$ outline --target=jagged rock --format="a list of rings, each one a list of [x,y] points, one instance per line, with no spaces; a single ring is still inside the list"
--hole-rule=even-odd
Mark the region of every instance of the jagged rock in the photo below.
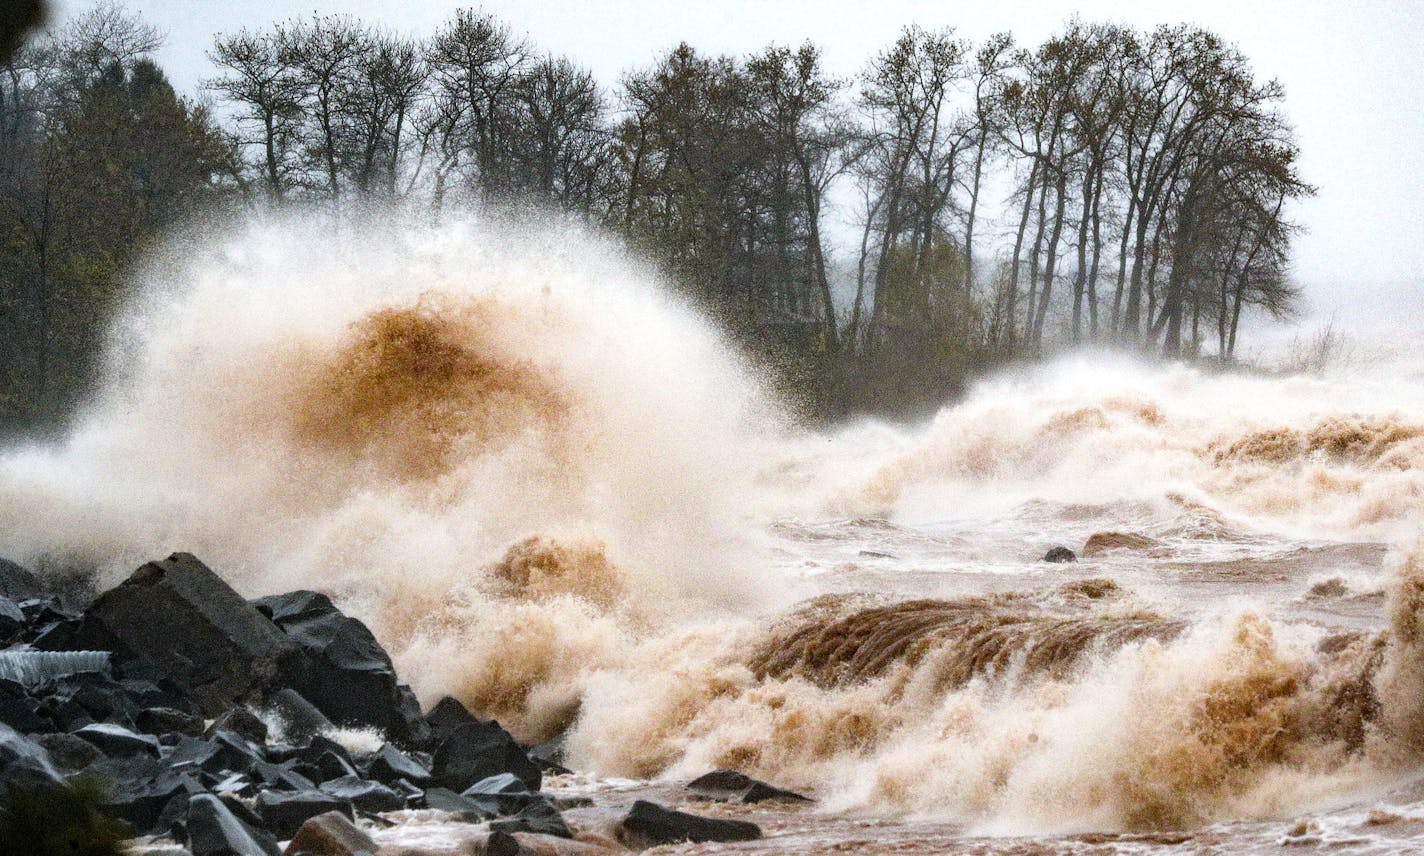
[[[367,781],[354,776],[348,776],[320,783],[319,790],[331,796],[350,803],[360,810],[374,813],[399,810],[406,807],[405,798],[390,788],[380,783]]]
[[[622,828],[627,835],[637,841],[650,846],[680,842],[730,842],[754,840],[761,837],[761,829],[752,822],[703,817],[669,809],[649,801],[637,800],[622,822]]]
[[[509,833],[524,832],[552,836],[565,839],[573,839],[573,833],[567,825],[561,814],[548,799],[540,795],[540,798],[531,802],[512,817],[490,822],[490,830]]]
[[[225,769],[246,773],[251,771],[254,764],[265,760],[259,747],[240,735],[227,731],[217,731],[208,740],[219,749],[221,763]]]
[[[309,790],[290,794],[267,791],[260,793],[255,801],[254,808],[264,827],[275,834],[280,841],[292,838],[307,820],[328,812],[338,812],[349,818],[353,817],[351,804],[321,792]]]
[[[0,679],[0,724],[7,725],[22,733],[32,733],[49,730],[52,722],[40,713],[40,702],[29,695],[24,686],[13,681]]]
[[[268,731],[265,723],[253,713],[245,708],[236,707],[219,716],[207,729],[204,735],[210,737],[221,731],[231,732],[259,746],[265,743]]]
[[[317,787],[315,782],[294,769],[295,764],[275,764],[264,761],[258,761],[253,764],[251,773],[267,787],[287,791],[310,791]]]
[[[202,717],[171,708],[158,707],[141,710],[134,719],[136,729],[143,733],[154,735],[176,734],[192,737],[198,737],[204,734],[204,722]]]
[[[42,707],[61,729],[71,732],[91,723],[104,722],[130,726],[141,707],[124,684],[107,675],[91,672],[84,672],[49,680],[31,692],[44,698]]]
[[[487,813],[498,816],[513,815],[528,807],[535,802],[542,800],[547,802],[547,798],[542,794],[530,791],[526,784],[512,773],[504,773],[481,780],[468,788],[460,795],[478,803]]]
[[[256,829],[241,820],[217,797],[210,794],[200,794],[190,798],[187,816],[188,846],[194,856],[278,856],[281,852],[272,836],[263,830]]]
[[[298,751],[294,758],[298,763],[297,770],[315,781],[320,782],[343,777],[359,777],[359,771],[346,749],[334,741],[324,736],[316,736],[309,744]]]
[[[27,623],[27,617],[16,602],[4,596],[0,596],[0,640],[9,640],[17,636]]]
[[[395,739],[405,739],[405,724],[400,714],[400,697],[396,675],[388,655],[363,623],[340,612],[326,595],[309,591],[299,591],[260,599],[255,603],[270,613],[273,622],[301,649],[301,655],[290,659],[281,677],[282,684],[295,690],[336,725],[379,728]]]
[[[85,769],[98,760],[103,754],[95,744],[74,735],[66,733],[48,733],[34,735],[32,739],[46,750],[56,767],[67,774]]]
[[[216,773],[227,769],[234,763],[243,764],[247,753],[234,753],[225,746],[206,740],[189,737],[184,737],[164,753],[164,761],[170,768],[190,770],[194,772]]]
[[[237,796],[231,793],[217,794],[222,803],[243,823],[254,829],[264,829],[263,824],[259,815],[245,802]]]
[[[107,813],[126,822],[136,831],[142,833],[165,833],[171,831],[173,819],[168,817],[168,808],[175,803],[186,806],[188,799],[204,792],[202,784],[193,775],[166,769],[153,776],[137,780],[118,783],[110,788],[104,805]],[[182,819],[186,822],[186,811]]]
[[[477,724],[481,721],[474,716],[457,700],[449,696],[445,696],[431,708],[425,717],[433,741],[438,744],[442,742],[460,727],[470,724]]]
[[[283,688],[267,696],[267,709],[281,721],[283,738],[290,743],[298,745],[308,743],[316,736],[334,729],[333,723],[319,710],[295,690],[288,688]]]
[[[0,796],[12,785],[35,792],[64,786],[62,778],[45,749],[8,726],[0,725]]]
[[[484,853],[488,856],[520,856],[525,852],[519,841],[510,833],[496,830],[491,832],[485,843]]]
[[[425,790],[420,801],[425,808],[447,812],[466,822],[477,822],[497,816],[497,811],[491,811],[488,805],[456,793],[445,788],[432,787]]]
[[[1041,561],[1052,563],[1069,563],[1077,561],[1077,557],[1071,549],[1063,546],[1056,546],[1048,550]]]
[[[303,824],[287,846],[286,855],[307,854],[314,856],[356,856],[363,853],[374,854],[378,848],[375,841],[340,812],[329,812],[310,819]]]
[[[390,730],[390,734],[399,738],[407,748],[427,749],[432,742],[432,730],[422,714],[419,702],[414,692],[408,685],[400,684],[397,688],[397,704],[394,715],[398,721],[397,727]]]
[[[93,744],[106,755],[112,757],[121,757],[144,754],[157,757],[160,751],[159,743],[153,736],[137,733],[114,723],[96,723],[71,732],[76,736]]]
[[[16,601],[22,601],[39,598],[46,594],[39,580],[29,571],[15,563],[5,559],[0,559],[0,596]]]
[[[386,784],[391,785],[402,779],[418,784],[428,783],[431,779],[431,771],[387,742],[368,762],[366,772],[369,777]]]
[[[552,739],[531,747],[527,751],[530,758],[540,765],[544,772],[558,775],[571,773],[571,770],[564,766],[565,750],[567,734],[562,734]]]
[[[238,595],[210,569],[190,554],[176,552],[166,560],[144,564],[121,584],[101,594],[85,612],[80,641],[103,643],[93,646],[114,651],[125,658],[149,660],[158,671],[186,689],[204,712],[212,716],[234,706],[257,688],[267,685],[296,649],[279,628]]]
[[[693,794],[708,799],[726,802],[755,803],[770,800],[778,800],[794,802],[812,802],[809,798],[797,793],[779,788],[731,769],[720,769],[699,777],[688,783],[687,788]]]
[[[507,731],[494,721],[482,722],[477,720],[456,727],[440,742],[433,759],[433,780],[439,785],[461,792],[481,780],[504,773],[511,773],[519,778],[530,791],[538,791],[542,781],[542,772]]]
[[[128,697],[139,708],[135,714],[149,708],[163,708],[180,711],[186,714],[195,715],[199,714],[199,709],[179,686],[159,676],[155,679],[147,675],[137,676],[126,668],[117,670],[120,677],[118,682]]]

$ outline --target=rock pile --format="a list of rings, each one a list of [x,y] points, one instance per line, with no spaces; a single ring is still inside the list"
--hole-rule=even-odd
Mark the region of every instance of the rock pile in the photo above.
[[[304,590],[247,601],[193,555],[180,553],[145,565],[83,607],[67,603],[21,567],[0,559],[0,781],[0,812],[7,794],[71,793],[77,787],[100,786],[101,812],[125,824],[132,835],[172,841],[194,856],[282,853],[278,842],[291,840],[286,852],[339,853],[378,852],[360,822],[383,823],[377,814],[406,809],[435,809],[472,823],[488,823],[488,851],[566,839],[571,852],[589,852],[541,786],[544,772],[563,772],[558,744],[527,750],[496,722],[481,719],[448,696],[423,714],[410,687],[400,683],[390,658],[363,623],[341,612],[326,595]],[[701,818],[638,801],[621,824],[637,843],[743,840],[761,834],[754,824]],[[727,799],[799,798],[723,770],[705,788]],[[386,739],[377,751],[357,756],[330,736],[339,728],[375,729]]]

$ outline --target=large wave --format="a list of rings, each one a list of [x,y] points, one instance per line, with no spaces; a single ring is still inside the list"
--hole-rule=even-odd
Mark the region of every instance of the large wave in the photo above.
[[[146,268],[115,330],[108,373],[63,442],[9,449],[0,460],[0,551],[49,570],[90,570],[107,584],[143,560],[178,549],[196,552],[250,595],[307,586],[327,590],[369,623],[423,698],[451,692],[531,742],[568,730],[571,760],[598,775],[661,776],[732,765],[819,793],[830,808],[938,814],[990,831],[1159,828],[1287,812],[1393,780],[1417,767],[1424,682],[1420,549],[1398,550],[1385,629],[1337,632],[1274,617],[1267,603],[1188,613],[1115,580],[1086,576],[955,597],[898,598],[860,585],[826,594],[791,572],[772,524],[853,517],[848,532],[884,532],[950,517],[986,521],[1014,514],[1065,534],[1127,524],[1093,548],[1141,562],[1264,532],[1293,537],[1407,541],[1418,526],[1424,489],[1424,394],[1399,378],[1273,378],[1144,367],[1121,357],[1077,356],[987,382],[922,426],[866,422],[822,432],[794,427],[754,371],[708,324],[613,244],[569,224],[460,219],[437,226],[397,216],[362,221],[262,217],[173,242]]]

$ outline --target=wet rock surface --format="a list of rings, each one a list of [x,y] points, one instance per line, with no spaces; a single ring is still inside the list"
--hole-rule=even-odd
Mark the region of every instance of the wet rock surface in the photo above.
[[[287,853],[376,853],[379,849],[361,826],[379,825],[380,813],[431,809],[460,822],[488,824],[482,835],[496,842],[572,841],[575,833],[551,798],[539,790],[550,759],[535,760],[499,723],[481,718],[448,697],[424,714],[371,632],[321,593],[301,591],[248,602],[196,557],[182,553],[145,565],[85,606],[69,606],[25,569],[0,561],[0,693],[0,797],[10,787],[40,794],[98,781],[104,796],[99,809],[154,847],[170,847],[199,856],[281,853],[278,843],[292,838]],[[385,737],[374,751],[343,746],[343,726]]]
[[[752,822],[706,817],[675,810],[644,800],[638,800],[621,823],[626,837],[634,843],[651,846],[684,842],[698,843],[707,842],[721,843],[756,840],[761,837],[761,828]]]
[[[779,788],[731,769],[720,769],[699,777],[688,783],[687,790],[696,797],[725,802],[756,803],[773,800],[806,803],[813,802],[809,798],[795,792]]]

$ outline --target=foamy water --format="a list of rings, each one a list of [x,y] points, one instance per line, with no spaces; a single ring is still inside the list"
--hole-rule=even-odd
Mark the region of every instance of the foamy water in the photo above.
[[[727,765],[817,795],[816,824],[773,818],[768,846],[814,849],[867,836],[887,848],[955,840],[989,848],[1079,848],[1079,833],[1107,834],[1125,852],[1173,844],[1136,835],[1170,829],[1214,845],[1267,850],[1292,835],[1341,841],[1362,851],[1417,837],[1424,804],[1410,788],[1424,762],[1424,549],[1416,545],[1424,504],[1424,387],[1410,364],[1377,365],[1367,378],[1219,375],[1088,354],[986,381],[925,424],[856,423],[821,432],[795,427],[752,370],[705,322],[613,244],[569,226],[465,220],[435,227],[392,217],[379,222],[250,221],[196,241],[177,241],[140,276],[141,292],[115,330],[109,376],[64,442],[9,450],[0,463],[0,553],[41,568],[91,568],[107,585],[146,559],[180,549],[196,552],[248,594],[319,587],[369,623],[425,700],[450,692],[531,742],[569,731],[570,761],[591,783],[669,782]],[[1076,565],[1047,565],[1038,559],[1057,543],[1084,554]]]

